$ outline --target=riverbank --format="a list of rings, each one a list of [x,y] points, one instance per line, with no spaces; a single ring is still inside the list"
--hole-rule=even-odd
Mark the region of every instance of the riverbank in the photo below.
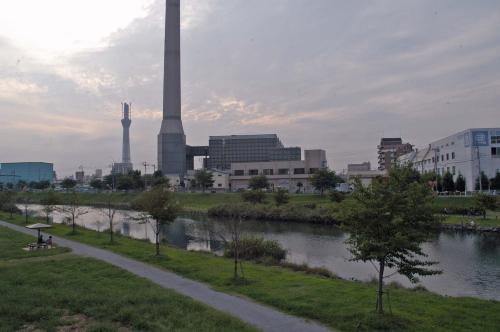
[[[256,331],[253,327],[169,290],[164,289],[120,269],[99,261],[70,254],[66,248],[38,251],[22,251],[22,247],[31,242],[34,238],[0,226],[0,266],[2,273],[0,285],[0,331],[39,331],[43,330],[74,331],[129,331],[133,330],[152,331],[192,331],[196,330],[211,331]],[[130,291],[140,289],[140,292]]]
[[[52,233],[105,249],[170,270],[186,277],[208,283],[218,290],[235,294],[239,294],[278,308],[288,313],[316,320],[335,328],[347,331],[386,329],[412,331],[464,331],[477,329],[494,331],[500,324],[500,318],[497,314],[500,310],[500,303],[470,298],[453,298],[441,296],[421,290],[413,290],[391,287],[391,301],[393,316],[389,315],[381,322],[373,312],[375,289],[375,285],[328,278],[297,272],[281,267],[271,267],[248,263],[243,264],[248,283],[241,285],[231,284],[232,260],[201,253],[191,252],[162,245],[162,250],[168,256],[157,258],[153,256],[154,250],[152,245],[146,242],[117,236],[118,244],[112,246],[108,244],[108,234],[79,229],[76,236],[69,235],[69,227],[55,224]],[[16,223],[23,224],[21,218],[17,216]],[[8,219],[4,213],[2,220]]]

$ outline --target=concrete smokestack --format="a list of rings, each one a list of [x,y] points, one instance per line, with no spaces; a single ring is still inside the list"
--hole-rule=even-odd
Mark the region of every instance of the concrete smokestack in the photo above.
[[[127,164],[131,163],[130,150],[130,138],[129,131],[131,124],[131,118],[130,105],[127,103],[122,103],[122,119],[121,121],[123,129],[122,155],[122,163]]]
[[[159,168],[164,175],[184,177],[186,169],[186,139],[184,133],[181,117],[181,79],[180,56],[180,0],[166,0],[165,35],[163,98],[163,118],[160,131],[158,135],[158,162]]]

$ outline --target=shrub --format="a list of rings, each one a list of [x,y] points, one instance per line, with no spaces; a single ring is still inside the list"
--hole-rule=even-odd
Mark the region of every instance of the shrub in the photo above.
[[[239,242],[240,247],[239,250],[239,258],[247,260],[257,260],[267,258],[269,258],[276,262],[280,262],[286,258],[286,250],[282,248],[279,242],[272,240],[265,240],[262,238],[248,237],[246,238],[242,238]],[[225,249],[224,255],[227,257],[234,257],[234,251],[235,245],[232,241]]]
[[[223,218],[237,218],[259,220],[286,221],[289,222],[305,222],[323,224],[337,224],[334,207],[324,207],[316,209],[310,209],[305,207],[304,204],[288,204],[285,206],[281,206],[255,205],[247,203],[241,203],[239,204],[224,204],[213,207],[208,210],[208,215],[212,217]]]
[[[279,206],[287,204],[289,201],[289,196],[287,191],[283,189],[279,188],[274,195],[275,204]]]
[[[329,196],[329,197],[332,202],[336,202],[339,203],[343,201],[346,197],[347,195],[344,193],[339,192],[334,190],[335,191],[330,191]]]
[[[265,193],[261,191],[257,190],[253,190],[249,191],[246,191],[241,194],[243,201],[251,203],[255,203],[255,204],[259,203],[263,203],[265,200]]]

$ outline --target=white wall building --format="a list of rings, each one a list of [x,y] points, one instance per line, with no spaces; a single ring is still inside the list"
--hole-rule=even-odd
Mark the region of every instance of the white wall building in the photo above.
[[[454,175],[454,181],[460,173],[463,175],[466,181],[466,187],[467,191],[471,191],[475,190],[475,184],[480,172],[484,172],[488,178],[493,178],[500,169],[500,128],[476,128],[465,130],[442,139],[430,143],[427,147],[413,151],[398,158],[398,162],[403,163],[411,162],[420,173],[436,172],[437,174],[444,175],[447,171]],[[484,191],[489,188],[483,188]]]
[[[282,188],[292,192],[299,190],[303,192],[312,192],[314,190],[309,181],[309,177],[316,171],[327,167],[326,154],[324,150],[305,150],[305,160],[299,160],[280,161],[258,162],[232,163],[230,180],[231,190],[248,189],[249,180],[253,177],[260,175],[264,175],[267,177],[272,189]]]

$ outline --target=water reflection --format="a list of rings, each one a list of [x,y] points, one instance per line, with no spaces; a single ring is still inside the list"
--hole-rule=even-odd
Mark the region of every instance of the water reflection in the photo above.
[[[439,261],[437,268],[444,271],[442,275],[423,278],[421,284],[433,292],[454,296],[472,296],[500,300],[500,236],[492,234],[477,234],[449,231],[441,233],[423,246],[424,252],[429,255],[429,259]],[[349,279],[368,280],[377,276],[372,264],[350,261],[351,256],[345,244],[347,235],[336,227],[317,225],[254,221],[244,221],[244,233],[279,241],[288,252],[287,261],[299,264],[304,263],[313,267],[325,267],[343,278]],[[163,230],[160,238],[172,245],[190,250],[212,251],[220,254],[223,247],[221,240],[207,231],[207,219],[198,216],[194,218],[179,218]],[[154,242],[154,233],[149,223],[140,223],[133,219],[138,216],[135,212],[119,211],[115,217],[116,222],[115,229],[125,236]],[[103,231],[108,228],[107,220],[97,209],[89,208],[89,213],[82,216],[77,220],[77,224],[93,230]],[[396,275],[387,281],[396,281],[405,286],[414,286],[404,277]],[[54,213],[54,223],[62,223],[64,218],[60,213]],[[40,210],[40,206],[32,206],[32,210]]]

